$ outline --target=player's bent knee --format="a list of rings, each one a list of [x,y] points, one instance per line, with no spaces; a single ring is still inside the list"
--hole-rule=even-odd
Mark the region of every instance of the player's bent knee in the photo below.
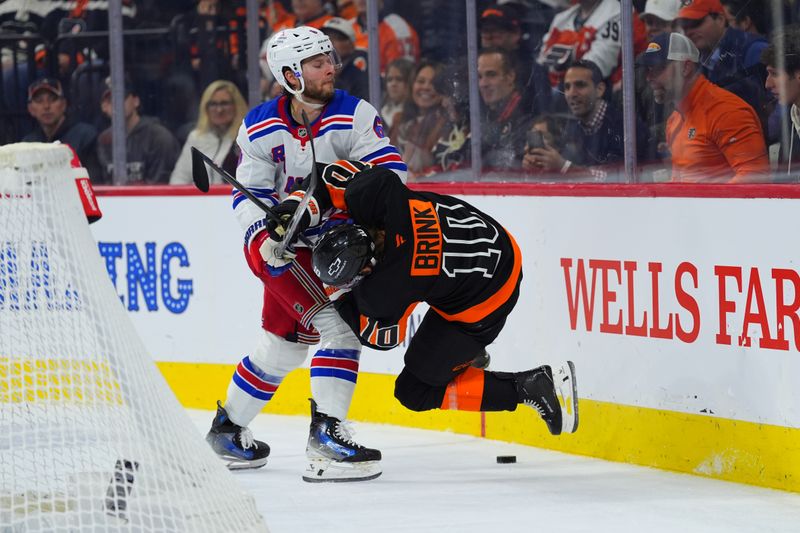
[[[441,388],[434,387],[421,381],[405,368],[396,379],[394,394],[396,399],[405,407],[410,410],[418,412],[438,408],[442,402],[442,395]]]
[[[308,354],[308,345],[288,341],[268,331],[262,330],[262,335],[256,347],[249,357],[250,361],[256,365],[259,369],[269,374],[282,377],[302,364]]]
[[[320,349],[342,349],[360,351],[361,347],[361,343],[353,332],[340,316],[333,306],[328,306],[320,311],[313,317],[312,322],[313,326],[320,332]]]

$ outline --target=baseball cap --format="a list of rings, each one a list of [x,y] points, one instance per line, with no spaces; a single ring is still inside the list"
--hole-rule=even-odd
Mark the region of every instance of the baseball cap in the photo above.
[[[677,18],[682,19],[701,19],[706,16],[713,13],[720,14],[725,14],[720,0],[681,0],[681,8],[678,13]]]
[[[657,66],[665,64],[668,60],[681,61],[691,61],[697,63],[699,60],[699,50],[689,38],[682,34],[665,32],[657,35],[650,41],[645,51],[636,60],[637,65],[650,66]]]
[[[30,102],[38,91],[45,90],[50,92],[58,97],[63,97],[63,90],[61,84],[58,79],[45,77],[34,81],[29,85],[28,92],[28,99]]]
[[[328,31],[334,31],[343,35],[354,43],[356,38],[354,26],[351,22],[339,17],[332,17],[324,23],[321,29],[326,35]]]
[[[648,14],[655,16],[665,21],[671,21],[676,18],[681,7],[681,0],[647,0],[644,11],[640,15],[641,18]]]
[[[479,23],[480,28],[491,26],[498,27],[509,30],[516,30],[520,28],[520,21],[515,9],[509,4],[491,6],[484,10],[481,15]]]
[[[111,76],[107,76],[104,81],[104,90],[101,97],[101,100],[106,98],[110,96],[112,91],[112,83]],[[124,87],[125,95],[137,94],[132,82],[128,75],[126,73],[124,80]]]

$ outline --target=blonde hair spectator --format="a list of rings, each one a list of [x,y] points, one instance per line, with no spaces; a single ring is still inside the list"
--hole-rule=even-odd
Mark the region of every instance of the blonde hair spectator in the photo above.
[[[170,184],[192,184],[191,165],[191,148],[195,147],[210,157],[219,165],[230,173],[234,173],[238,156],[238,149],[235,143],[238,130],[248,110],[247,104],[235,84],[226,80],[216,80],[209,85],[202,94],[196,127],[189,135],[170,178]],[[220,177],[211,175],[212,183],[221,183]]]

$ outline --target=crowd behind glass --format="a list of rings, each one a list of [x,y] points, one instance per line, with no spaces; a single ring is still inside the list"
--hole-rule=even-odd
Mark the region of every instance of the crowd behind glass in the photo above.
[[[789,0],[633,0],[632,27],[624,27],[620,0],[538,0],[476,1],[477,58],[469,65],[466,13],[446,0],[379,1],[380,109],[385,131],[408,163],[410,181],[448,180],[455,176],[487,181],[568,182],[624,182],[625,137],[636,152],[638,182],[794,183],[793,161],[800,158],[800,110],[800,31],[794,28],[800,6]],[[191,184],[190,147],[195,146],[233,173],[238,156],[235,135],[246,111],[258,102],[247,102],[246,2],[213,0],[124,0],[122,5],[125,65],[124,107],[127,154],[127,184]],[[96,184],[124,184],[113,177],[107,1],[0,1],[0,116],[0,143],[61,140],[71,145]],[[281,29],[304,24],[328,33],[342,61],[336,87],[369,100],[367,0],[264,0],[259,10],[260,42]],[[476,71],[480,128],[471,127],[469,69]],[[479,174],[456,171],[471,169],[471,132],[480,130],[481,168]],[[281,94],[262,59],[260,77],[263,100]],[[622,36],[632,35],[636,68],[622,72]],[[633,105],[635,133],[624,126],[623,105]],[[634,96],[623,99],[623,76],[633,76]]]

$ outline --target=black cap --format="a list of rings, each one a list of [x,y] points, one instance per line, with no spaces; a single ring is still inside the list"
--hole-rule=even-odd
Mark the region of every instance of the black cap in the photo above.
[[[31,83],[28,88],[28,100],[31,101],[37,92],[44,90],[50,92],[58,97],[63,97],[63,90],[61,84],[58,79],[46,77],[45,78],[41,78]]]
[[[508,5],[492,5],[484,10],[481,15],[479,23],[480,30],[489,27],[497,27],[511,31],[520,29],[520,22],[518,14],[514,8]]]

